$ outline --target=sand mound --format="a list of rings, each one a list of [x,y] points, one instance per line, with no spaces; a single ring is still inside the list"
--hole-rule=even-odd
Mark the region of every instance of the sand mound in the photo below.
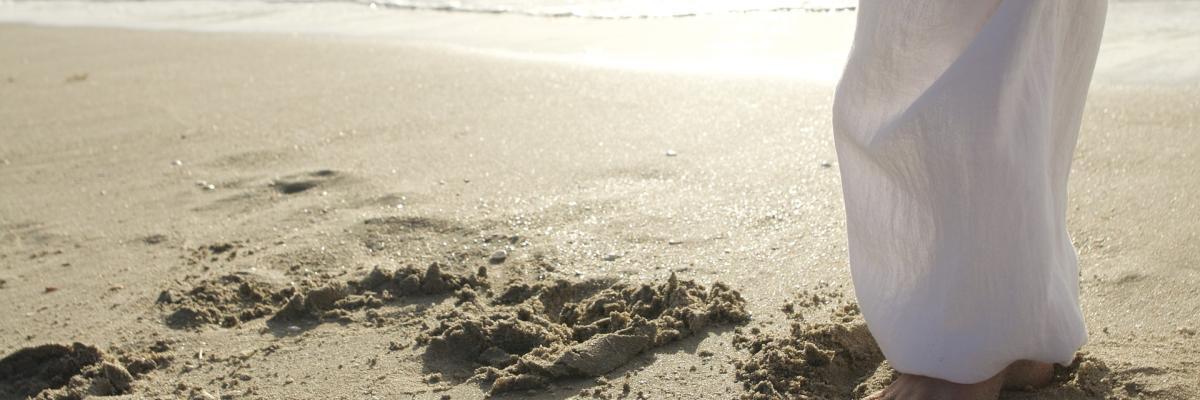
[[[889,366],[866,327],[856,304],[848,301],[832,286],[820,286],[811,292],[806,290],[797,295],[797,301],[786,304],[782,309],[794,322],[788,335],[765,335],[755,329],[747,333],[738,329],[734,339],[734,346],[748,351],[750,357],[735,362],[737,380],[742,382],[748,393],[742,395],[742,399],[838,399],[861,398],[884,388],[896,378],[897,372]],[[1019,398],[1110,399],[1138,398],[1139,386],[1122,378],[1122,373],[1109,370],[1103,361],[1085,353],[1078,353],[1070,366],[1056,366],[1054,380],[1050,387],[1011,392],[1005,396]],[[805,323],[803,311],[819,311],[823,306],[828,312],[828,323]]]
[[[423,271],[410,266],[399,269],[393,272],[376,267],[365,277],[358,281],[334,282],[312,289],[293,294],[282,309],[272,317],[271,321],[287,321],[301,319],[348,320],[350,311],[366,308],[379,308],[386,302],[398,297],[442,294],[452,292],[459,293],[460,297],[466,296],[473,297],[474,290],[487,289],[486,268],[480,268],[476,274],[459,274],[444,272],[442,264],[432,263]]]
[[[0,360],[0,392],[7,395],[3,397],[20,397],[33,396],[45,389],[59,388],[67,384],[70,379],[78,374],[84,369],[100,363],[103,357],[102,353],[94,347],[76,343],[70,346],[54,344],[23,348]]]
[[[796,294],[796,299],[786,303],[780,308],[792,322],[788,334],[766,335],[756,328],[746,332],[737,329],[733,342],[734,346],[748,351],[749,357],[735,362],[735,377],[749,393],[741,395],[743,399],[839,399],[858,398],[883,388],[895,378],[895,372],[889,367],[862,319],[858,306],[844,296],[845,290],[840,286],[822,282],[810,290],[806,289]],[[819,318],[821,322],[811,322],[812,318]]]
[[[1104,362],[1086,353],[1077,353],[1071,365],[1065,367],[1056,365],[1054,381],[1064,386],[1078,390],[1086,395],[1099,396],[1111,394],[1114,383],[1109,375],[1111,371]]]
[[[174,309],[165,319],[172,328],[192,328],[214,323],[224,327],[233,327],[247,321],[270,316],[273,323],[303,319],[332,320],[347,320],[350,311],[381,307],[384,302],[403,296],[431,295],[487,288],[486,268],[480,268],[476,274],[459,274],[444,272],[441,264],[433,263],[423,271],[408,266],[392,272],[377,267],[361,280],[328,280],[300,282],[299,288],[271,283],[247,274],[231,274],[200,282],[187,291],[164,290],[159,296],[158,303]]]
[[[748,350],[750,354],[747,359],[735,362],[736,377],[750,393],[742,395],[746,399],[814,398],[819,399],[834,399],[857,398],[890,381],[893,375],[883,362],[884,358],[854,307],[846,307],[836,313],[836,322],[810,324],[792,323],[790,334],[782,336],[768,336],[739,333],[734,340],[735,346]]]
[[[1052,394],[1057,398],[1104,399],[1118,399],[1141,398],[1140,389],[1136,383],[1122,379],[1120,372],[1115,372],[1108,367],[1105,362],[1085,352],[1078,352],[1075,356],[1071,364],[1067,366],[1055,366],[1053,384],[1049,387],[1038,391]]]
[[[272,285],[250,277],[237,274],[231,274],[203,281],[182,294],[172,290],[163,291],[158,298],[158,303],[173,306],[175,310],[166,318],[167,324],[174,328],[187,328],[196,327],[206,324],[218,324],[225,327],[232,327],[244,322],[270,315],[291,296],[293,288],[277,289]]]
[[[50,344],[21,349],[0,360],[0,398],[67,399],[81,399],[91,396],[130,394],[135,377],[166,364],[169,357],[126,354],[118,361],[93,346],[75,343],[71,345]]]
[[[410,266],[391,272],[376,267],[363,279],[358,284],[359,290],[383,293],[389,293],[396,297],[405,296],[440,294],[456,291],[465,287],[475,289],[484,289],[488,287],[486,267],[480,267],[475,274],[456,274],[443,271],[444,267],[437,263],[432,263],[423,271]]]
[[[489,366],[478,369],[473,379],[492,384],[491,393],[544,387],[556,379],[600,376],[621,366],[640,353],[697,333],[714,324],[741,323],[749,319],[744,302],[739,293],[718,282],[708,289],[692,281],[680,281],[673,273],[667,281],[656,285],[633,285],[603,281],[572,282],[561,280],[554,283],[533,285],[521,284],[508,287],[487,306],[476,302],[440,316],[441,323],[423,333],[417,343],[426,345],[426,359],[453,358],[481,363]]]

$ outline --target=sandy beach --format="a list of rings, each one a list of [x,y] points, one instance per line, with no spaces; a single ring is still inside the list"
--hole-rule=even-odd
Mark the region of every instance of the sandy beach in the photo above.
[[[812,79],[737,68],[675,68],[704,61],[656,53],[634,36],[648,31],[683,36],[732,22],[702,19],[617,21],[633,30],[609,41],[601,62],[579,57],[580,44],[605,31],[593,21],[549,20],[493,46],[481,34],[396,40],[397,33],[368,29],[355,33],[219,30],[198,32],[185,26],[117,28],[0,23],[0,305],[0,355],[19,355],[0,362],[0,398],[71,398],[70,389],[135,398],[362,399],[590,398],[707,399],[764,398],[762,386],[796,384],[814,398],[847,398],[883,384],[890,374],[857,316],[848,270],[841,194],[830,123],[833,87],[828,62],[846,49],[816,42],[798,45],[822,56],[785,65],[812,69]],[[1138,26],[1132,13],[1160,5],[1115,2],[1084,120],[1070,184],[1069,228],[1079,251],[1083,305],[1091,337],[1077,366],[1063,369],[1050,389],[1005,392],[1003,399],[1200,398],[1200,174],[1200,88],[1193,36]],[[563,29],[563,38],[540,44],[541,55],[517,54],[504,46],[538,40],[538,29]],[[817,348],[794,366],[772,364],[770,355],[804,351]],[[1178,51],[1154,52],[1135,44],[1150,36]],[[479,31],[514,29],[520,21],[480,25]]]

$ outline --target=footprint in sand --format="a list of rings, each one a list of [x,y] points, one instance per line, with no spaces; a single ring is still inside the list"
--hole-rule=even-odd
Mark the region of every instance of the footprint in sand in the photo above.
[[[338,178],[340,174],[333,170],[324,169],[305,174],[295,175],[273,181],[272,185],[276,191],[282,194],[287,195],[299,194],[320,186],[327,182]]]
[[[112,356],[91,345],[75,343],[70,345],[48,344],[20,349],[0,360],[0,398],[77,399],[93,396],[104,396],[128,394],[133,390],[133,381],[145,373],[169,362],[170,356],[152,355],[137,355],[121,357]]]

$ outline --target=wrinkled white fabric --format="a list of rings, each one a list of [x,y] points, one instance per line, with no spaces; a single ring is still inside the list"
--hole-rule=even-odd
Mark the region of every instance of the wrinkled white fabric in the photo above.
[[[835,97],[834,126],[846,208],[850,263],[856,292],[869,327],[892,366],[901,372],[929,376],[962,384],[987,380],[1016,360],[1068,363],[1087,337],[1079,305],[1076,254],[1065,225],[1067,180],[1089,82],[1095,64],[1107,6],[1105,0],[861,0],[852,52]]]

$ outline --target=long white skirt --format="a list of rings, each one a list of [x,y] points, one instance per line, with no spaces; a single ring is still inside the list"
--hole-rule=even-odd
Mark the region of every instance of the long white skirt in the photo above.
[[[989,379],[1015,360],[1067,363],[1088,338],[1079,306],[1076,254],[1065,225],[1067,179],[1108,5],[1105,0],[861,0],[853,49],[835,98],[834,127],[846,207],[850,262],[856,293],[869,327],[892,366],[902,372],[969,384]]]

